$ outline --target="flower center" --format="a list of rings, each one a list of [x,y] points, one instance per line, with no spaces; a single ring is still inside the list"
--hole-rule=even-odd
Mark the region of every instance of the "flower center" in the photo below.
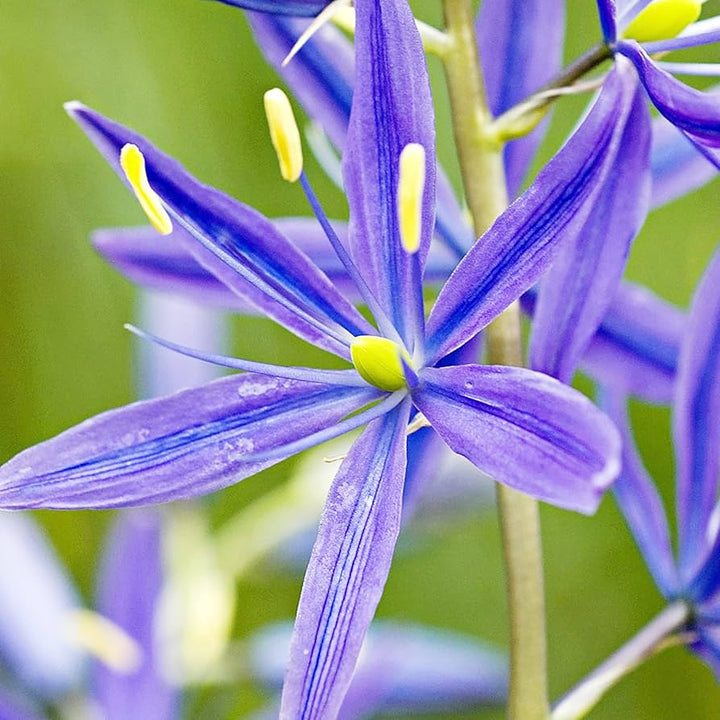
[[[394,391],[407,387],[406,381],[401,358],[405,360],[406,364],[412,366],[411,360],[407,352],[398,344],[388,339],[382,337],[365,335],[356,337],[351,346],[351,355],[354,366],[363,379],[381,390]]]
[[[634,39],[640,42],[649,42],[670,39],[675,37],[689,25],[697,20],[701,12],[701,7],[703,0],[654,0],[632,20],[623,33],[623,38]]]

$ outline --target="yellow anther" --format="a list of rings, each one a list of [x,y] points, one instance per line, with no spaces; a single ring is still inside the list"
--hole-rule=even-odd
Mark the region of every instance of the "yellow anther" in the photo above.
[[[146,173],[144,156],[135,144],[125,144],[121,150],[120,157],[120,164],[127,179],[130,183],[136,197],[151,223],[160,234],[167,235],[172,232],[172,222],[160,198],[150,185]]]
[[[674,38],[689,25],[697,20],[701,12],[701,7],[704,0],[654,0],[642,10],[627,27],[623,33],[624,38],[634,39],[640,42],[650,42]]]
[[[136,641],[124,630],[110,620],[92,611],[84,609],[78,609],[70,616],[70,631],[77,643],[111,669],[119,673],[128,674],[133,673],[138,670],[142,661],[142,650]]]
[[[401,239],[404,249],[409,253],[415,253],[419,248],[422,229],[422,208],[425,180],[425,151],[423,146],[417,143],[410,143],[404,147],[401,153],[399,163],[399,177],[397,198],[399,225]]]
[[[280,88],[273,88],[264,94],[264,105],[269,127],[272,143],[276,151],[282,176],[286,181],[295,182],[299,177],[303,168],[302,146],[299,132],[290,103],[285,93]]]
[[[359,336],[354,339],[351,348],[351,355],[354,366],[360,375],[369,383],[382,390],[395,391],[407,387],[401,359],[403,357],[407,365],[412,366],[411,360],[407,352],[396,343],[388,339],[376,336]]]

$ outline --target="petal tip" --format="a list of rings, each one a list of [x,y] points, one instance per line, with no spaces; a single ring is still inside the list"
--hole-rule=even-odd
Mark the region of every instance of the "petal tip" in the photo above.
[[[84,104],[76,100],[64,102],[63,106],[68,115],[74,118],[79,114],[84,111],[88,109]]]

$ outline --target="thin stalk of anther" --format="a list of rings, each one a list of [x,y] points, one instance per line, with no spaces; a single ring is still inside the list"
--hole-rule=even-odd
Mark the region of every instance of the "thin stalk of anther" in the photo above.
[[[528,134],[542,118],[547,107],[564,94],[561,90],[566,90],[574,86],[580,79],[607,60],[612,59],[612,52],[606,43],[598,43],[574,61],[539,89],[498,117],[493,124],[493,134],[508,139],[513,135],[509,129],[516,126],[522,127],[522,134]],[[587,85],[580,88],[584,91],[592,86]],[[529,118],[528,122],[522,123],[523,118]]]
[[[357,269],[349,254],[331,224],[310,184],[305,172],[303,171],[300,176],[300,182],[309,203],[317,219],[321,225],[338,258],[352,279],[371,312],[384,336],[402,345],[402,341],[393,324],[376,299],[373,293]]]
[[[413,324],[413,347],[409,349],[416,367],[422,367],[424,360],[424,348],[425,326],[423,287],[422,282],[422,271],[417,252],[412,258],[410,265],[412,275],[411,279],[412,285],[417,290],[414,296],[414,304],[412,310],[413,316],[412,320]]]
[[[508,702],[508,717],[512,720],[548,720],[548,712],[543,567],[537,502],[505,486],[498,485],[498,503],[503,542],[510,623],[510,692]],[[493,120],[488,108],[478,57],[473,22],[472,3],[468,0],[443,0],[446,27],[452,46],[444,57],[455,137],[467,200],[478,237],[488,229],[508,205],[501,145],[487,132]],[[518,306],[515,302],[487,328],[486,337],[490,363],[522,366],[522,349]]]
[[[367,424],[373,420],[388,413],[407,397],[407,390],[401,390],[388,395],[371,407],[301,439],[283,446],[256,453],[249,452],[242,460],[249,462],[263,462],[291,456],[297,453],[333,439]]]
[[[218,366],[265,375],[321,384],[361,387],[367,386],[366,382],[361,378],[355,370],[330,370],[301,367],[289,367],[240,359],[212,353],[208,353],[175,343],[144,331],[131,324],[125,324],[125,328],[141,339],[149,341],[182,355]]]
[[[552,711],[551,720],[578,720],[586,716],[607,692],[621,679],[652,656],[666,648],[685,641],[680,633],[689,619],[690,610],[686,602],[678,601],[668,606],[636,635],[605,661],[558,702]]]

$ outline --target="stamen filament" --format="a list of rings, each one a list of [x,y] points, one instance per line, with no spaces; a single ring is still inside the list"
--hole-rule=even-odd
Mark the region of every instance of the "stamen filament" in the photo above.
[[[245,462],[263,462],[287,457],[308,448],[337,437],[368,423],[374,419],[388,413],[407,397],[407,390],[401,390],[388,395],[382,400],[368,409],[301,439],[283,446],[256,453],[250,453],[242,458]]]
[[[333,20],[333,17],[344,8],[349,8],[351,4],[351,0],[333,0],[317,15],[300,36],[282,62],[281,67],[285,67],[314,35],[325,25]]]
[[[325,384],[358,387],[364,387],[366,383],[355,370],[329,370],[301,367],[289,367],[251,361],[205,352],[180,345],[142,330],[131,324],[125,324],[125,328],[142,339],[147,340],[182,355],[220,366],[244,371],[296,380]]]
[[[384,311],[355,265],[352,259],[331,224],[310,184],[306,175],[303,171],[300,176],[300,182],[309,203],[317,219],[321,225],[338,258],[352,279],[375,319],[382,334],[396,342],[402,343],[398,333],[393,324]]]

